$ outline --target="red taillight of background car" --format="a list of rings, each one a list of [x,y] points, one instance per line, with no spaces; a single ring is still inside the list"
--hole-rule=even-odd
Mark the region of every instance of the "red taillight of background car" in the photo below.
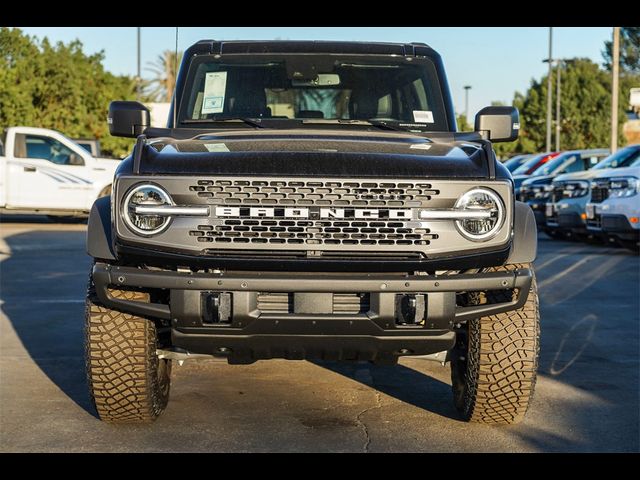
[[[534,165],[526,172],[526,175],[531,175],[534,171],[547,162],[560,154],[562,152],[552,152],[544,156]]]

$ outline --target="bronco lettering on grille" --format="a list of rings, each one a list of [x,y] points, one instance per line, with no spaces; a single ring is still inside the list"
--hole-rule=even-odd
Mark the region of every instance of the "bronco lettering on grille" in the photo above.
[[[404,219],[409,220],[412,218],[412,209],[365,209],[343,208],[309,208],[303,207],[299,208],[293,207],[282,208],[264,207],[216,207],[215,214],[218,217],[235,217],[278,218],[327,219],[335,218],[342,219],[346,218],[367,219],[391,219],[400,220]]]

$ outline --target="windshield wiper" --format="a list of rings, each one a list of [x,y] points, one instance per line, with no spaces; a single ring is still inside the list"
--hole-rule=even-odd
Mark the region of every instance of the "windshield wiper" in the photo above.
[[[302,123],[307,124],[345,124],[354,125],[373,126],[384,130],[401,131],[406,131],[405,129],[399,128],[391,125],[384,121],[367,120],[349,119],[304,119]]]
[[[205,119],[184,119],[179,123],[186,124],[198,124],[202,123],[206,124],[221,123],[243,123],[250,126],[257,128],[266,128],[261,123],[254,120],[248,118],[238,117],[233,118]]]

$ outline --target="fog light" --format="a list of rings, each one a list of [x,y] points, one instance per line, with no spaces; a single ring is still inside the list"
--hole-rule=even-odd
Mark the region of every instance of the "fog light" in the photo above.
[[[401,294],[395,296],[395,313],[396,325],[412,326],[419,325],[424,325],[425,307],[426,303],[425,299],[425,295]]]
[[[220,323],[230,323],[231,319],[231,294],[226,292],[222,293],[217,293],[204,292],[201,296],[201,305],[202,319],[203,323],[213,324]]]

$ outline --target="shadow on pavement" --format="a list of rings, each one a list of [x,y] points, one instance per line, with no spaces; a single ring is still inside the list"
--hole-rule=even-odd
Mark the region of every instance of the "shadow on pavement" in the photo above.
[[[12,254],[0,263],[0,303],[3,311],[29,355],[45,375],[79,406],[95,417],[96,415],[89,397],[84,365],[83,334],[84,299],[89,260],[84,251],[85,231],[73,231],[47,230],[43,231],[32,231],[9,236],[4,239]],[[24,382],[31,381],[25,373]]]
[[[315,361],[314,364],[359,382],[403,402],[450,419],[462,421],[453,404],[452,392],[450,385],[416,370],[400,364],[393,366],[378,366],[365,362],[339,362]]]

